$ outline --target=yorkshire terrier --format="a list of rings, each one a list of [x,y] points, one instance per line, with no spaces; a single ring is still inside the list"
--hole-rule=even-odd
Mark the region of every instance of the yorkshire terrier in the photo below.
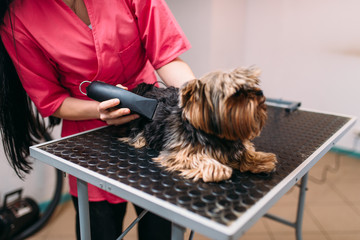
[[[199,79],[193,79],[180,88],[160,88],[147,84],[141,84],[132,91],[142,96],[158,100],[158,106],[153,119],[139,118],[131,123],[129,137],[119,139],[139,149],[146,145],[160,152],[159,156],[152,159],[170,171],[178,171],[184,178],[196,180],[201,179],[205,182],[216,182],[229,179],[234,168],[242,172],[249,171],[253,173],[272,172],[275,168],[277,161],[276,156],[272,153],[256,152],[251,140],[259,135],[266,121],[267,117],[265,98],[262,91],[259,87],[259,70],[254,68],[244,68],[240,67],[229,73],[218,71],[210,73]]]

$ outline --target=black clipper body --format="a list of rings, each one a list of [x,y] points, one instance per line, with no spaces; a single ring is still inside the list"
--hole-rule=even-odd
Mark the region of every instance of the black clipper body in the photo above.
[[[97,101],[103,101],[116,98],[120,99],[120,104],[116,107],[121,108],[128,108],[132,111],[149,119],[153,118],[158,103],[156,99],[152,99],[143,97],[118,87],[99,81],[95,81],[86,87],[87,96]]]

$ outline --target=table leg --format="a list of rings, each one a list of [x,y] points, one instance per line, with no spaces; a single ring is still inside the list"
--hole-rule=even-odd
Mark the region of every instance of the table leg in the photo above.
[[[299,198],[297,212],[296,222],[295,223],[296,235],[296,239],[298,240],[302,240],[302,231],[303,217],[304,211],[305,201],[307,186],[308,177],[308,173],[306,173],[302,178],[301,180]]]
[[[172,229],[171,236],[171,240],[183,240],[184,238],[185,228],[181,226],[174,223],[172,223]]]
[[[80,233],[81,239],[91,240],[90,227],[89,205],[88,198],[88,189],[87,184],[84,180],[77,179],[78,199],[79,218],[80,228]]]

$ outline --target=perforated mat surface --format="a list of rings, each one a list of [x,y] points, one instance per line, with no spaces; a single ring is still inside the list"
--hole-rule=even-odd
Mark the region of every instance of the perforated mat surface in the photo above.
[[[351,119],[335,115],[323,114],[299,110],[291,113],[286,113],[282,108],[268,107],[268,121],[260,136],[254,140],[257,150],[275,153],[278,157],[279,163],[276,171],[271,174],[260,174],[242,173],[235,171],[231,179],[218,183],[205,183],[201,181],[195,182],[183,179],[176,173],[170,173],[157,165],[151,159],[159,153],[149,148],[136,149],[118,141],[119,132],[117,127],[109,127],[100,129],[43,145],[39,148],[51,154],[118,181],[193,212],[224,225],[229,225],[246,211],[250,207],[267,193],[312,154]]]

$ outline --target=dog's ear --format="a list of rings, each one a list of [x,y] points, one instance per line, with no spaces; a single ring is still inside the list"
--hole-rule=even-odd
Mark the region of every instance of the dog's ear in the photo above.
[[[226,108],[225,112],[228,113],[224,116],[225,122],[232,122],[236,126],[235,129],[229,129],[227,124],[223,125],[224,132],[227,132],[227,135],[232,136],[229,138],[240,138],[241,140],[252,139],[258,135],[264,125],[267,118],[266,110],[265,99],[260,89],[252,89],[247,91],[243,90],[239,91],[228,99],[225,104]]]
[[[188,102],[191,101],[195,101],[199,99],[199,91],[202,86],[202,85],[201,81],[197,79],[193,79],[186,83],[184,85],[180,90],[180,107],[185,107]]]
[[[207,133],[213,133],[214,129],[211,128],[211,111],[212,107],[211,102],[209,103],[205,93],[206,84],[197,79],[190,81],[180,90],[180,106],[183,110],[183,116],[191,125],[197,129],[201,129]]]

